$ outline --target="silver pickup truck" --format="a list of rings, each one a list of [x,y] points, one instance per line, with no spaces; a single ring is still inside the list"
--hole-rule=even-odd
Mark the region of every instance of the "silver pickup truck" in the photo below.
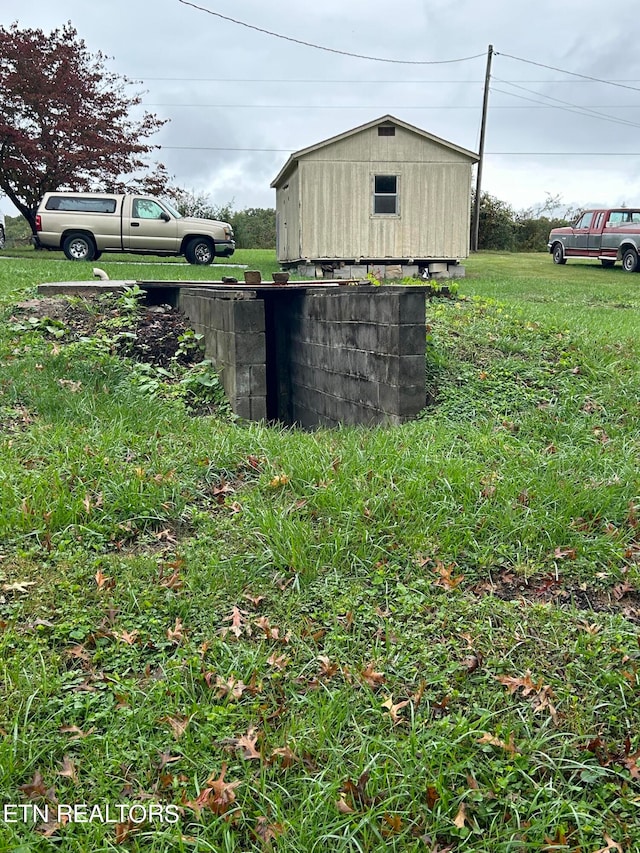
[[[203,265],[211,263],[216,256],[227,257],[233,254],[235,247],[233,231],[228,223],[215,220],[184,217],[167,202],[150,196],[97,193],[78,193],[53,192],[45,194],[39,206],[36,217],[37,240],[41,248],[63,251],[68,260],[94,261],[104,252],[124,252],[138,254],[185,256],[189,263]]]

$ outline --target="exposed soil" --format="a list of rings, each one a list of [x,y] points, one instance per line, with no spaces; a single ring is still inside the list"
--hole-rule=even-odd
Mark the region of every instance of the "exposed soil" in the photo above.
[[[527,603],[542,602],[551,603],[557,606],[571,606],[580,610],[597,612],[618,613],[636,624],[640,624],[640,592],[628,583],[622,582],[608,589],[590,587],[586,584],[578,584],[564,581],[561,576],[557,578],[553,575],[538,576],[529,580],[506,569],[489,581],[481,582],[474,587],[473,592],[477,595],[494,595],[505,601],[521,600]]]
[[[203,359],[203,353],[196,347],[189,348],[186,352],[181,351],[179,338],[190,330],[188,320],[181,312],[169,305],[149,306],[141,305],[138,311],[132,314],[122,309],[115,297],[98,296],[69,301],[66,297],[47,297],[29,300],[18,304],[14,311],[15,316],[22,319],[35,318],[41,320],[49,319],[61,324],[67,332],[60,342],[68,342],[109,330],[132,332],[136,337],[114,342],[114,354],[125,354],[138,361],[165,367],[174,360],[183,365],[195,364]]]

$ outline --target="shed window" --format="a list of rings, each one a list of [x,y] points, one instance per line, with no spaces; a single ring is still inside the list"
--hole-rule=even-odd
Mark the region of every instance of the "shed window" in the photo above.
[[[374,178],[374,189],[373,210],[374,214],[398,215],[398,177],[394,175],[376,175]]]
[[[395,126],[384,125],[378,127],[378,136],[384,136],[391,137],[395,136]]]

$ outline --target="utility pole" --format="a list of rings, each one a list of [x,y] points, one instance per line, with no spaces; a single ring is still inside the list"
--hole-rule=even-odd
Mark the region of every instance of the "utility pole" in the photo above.
[[[471,239],[471,251],[475,253],[478,249],[480,205],[485,138],[489,91],[493,50],[493,45],[489,45],[488,50],[485,80],[481,126],[479,148],[479,158],[478,162]]]

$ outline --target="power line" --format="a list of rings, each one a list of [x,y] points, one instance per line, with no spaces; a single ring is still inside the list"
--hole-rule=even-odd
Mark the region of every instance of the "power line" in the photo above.
[[[527,89],[524,87],[494,78],[499,82],[514,86],[519,89],[555,102],[557,104],[547,105],[560,110],[592,118],[599,118],[609,122],[621,124],[633,127],[640,127],[640,124],[632,121],[607,114],[598,112],[591,108],[578,105],[538,92]],[[543,102],[510,92],[499,89],[492,88],[492,90],[513,97],[532,102],[539,105]]]
[[[416,105],[399,104],[394,105],[356,104],[347,105],[339,104],[257,104],[237,103],[215,104],[191,103],[151,103],[145,102],[144,107],[163,108],[210,108],[225,109],[229,108],[240,109],[278,109],[282,110],[295,109],[333,109],[338,110],[347,109],[351,110],[360,109],[383,110],[480,110],[482,105],[458,105],[444,104],[426,105],[422,104]],[[585,110],[606,109],[640,109],[640,104],[616,105],[572,105],[579,109]],[[513,97],[518,97],[531,103],[538,109],[560,109],[556,104],[548,104],[491,87],[493,91]],[[503,110],[532,109],[535,107],[516,105],[497,105],[493,104],[491,110]],[[617,117],[610,117],[615,121]]]
[[[485,156],[575,156],[640,157],[640,152],[587,152],[583,151],[571,152],[519,151],[493,151],[486,152]],[[214,151],[249,152],[261,152],[291,154],[295,149],[256,148],[250,147],[242,147],[185,146],[178,146],[158,145],[157,147],[162,150]]]
[[[566,74],[588,81],[614,86],[640,92],[640,87],[630,86],[618,81],[602,79],[592,76],[579,73],[534,61],[526,59],[505,53],[499,52],[495,54],[524,63]]]
[[[318,50],[365,60],[404,65],[440,65],[468,61],[484,56],[484,53],[455,59],[435,61],[403,60],[384,58],[358,54],[332,48],[301,40],[265,29],[230,17],[198,5],[187,0],[178,0],[182,4],[235,24],[270,36]]]
[[[430,84],[434,85],[458,83],[480,85],[483,81],[479,79],[475,80],[463,79],[408,79],[398,80],[326,79],[254,78],[214,78],[192,77],[150,77],[142,75],[133,75],[141,78],[141,82],[159,81],[168,82],[201,82],[224,83],[279,83],[306,84],[311,83],[318,84],[396,84],[400,85],[411,84]],[[548,78],[544,79],[520,79],[510,82],[519,83],[543,83],[566,84],[598,82],[602,81],[586,79],[572,80]],[[606,81],[612,83],[625,83],[640,82],[640,79],[631,78],[625,79]]]
[[[357,104],[353,105],[331,104],[318,105],[312,104],[248,104],[244,103],[234,104],[173,104],[145,103],[144,107],[155,107],[216,108],[273,109],[287,110],[292,109],[333,109],[340,110],[344,109],[390,110],[394,109],[413,110],[451,109],[480,110],[481,106],[469,105],[458,106],[454,105],[379,105]]]

